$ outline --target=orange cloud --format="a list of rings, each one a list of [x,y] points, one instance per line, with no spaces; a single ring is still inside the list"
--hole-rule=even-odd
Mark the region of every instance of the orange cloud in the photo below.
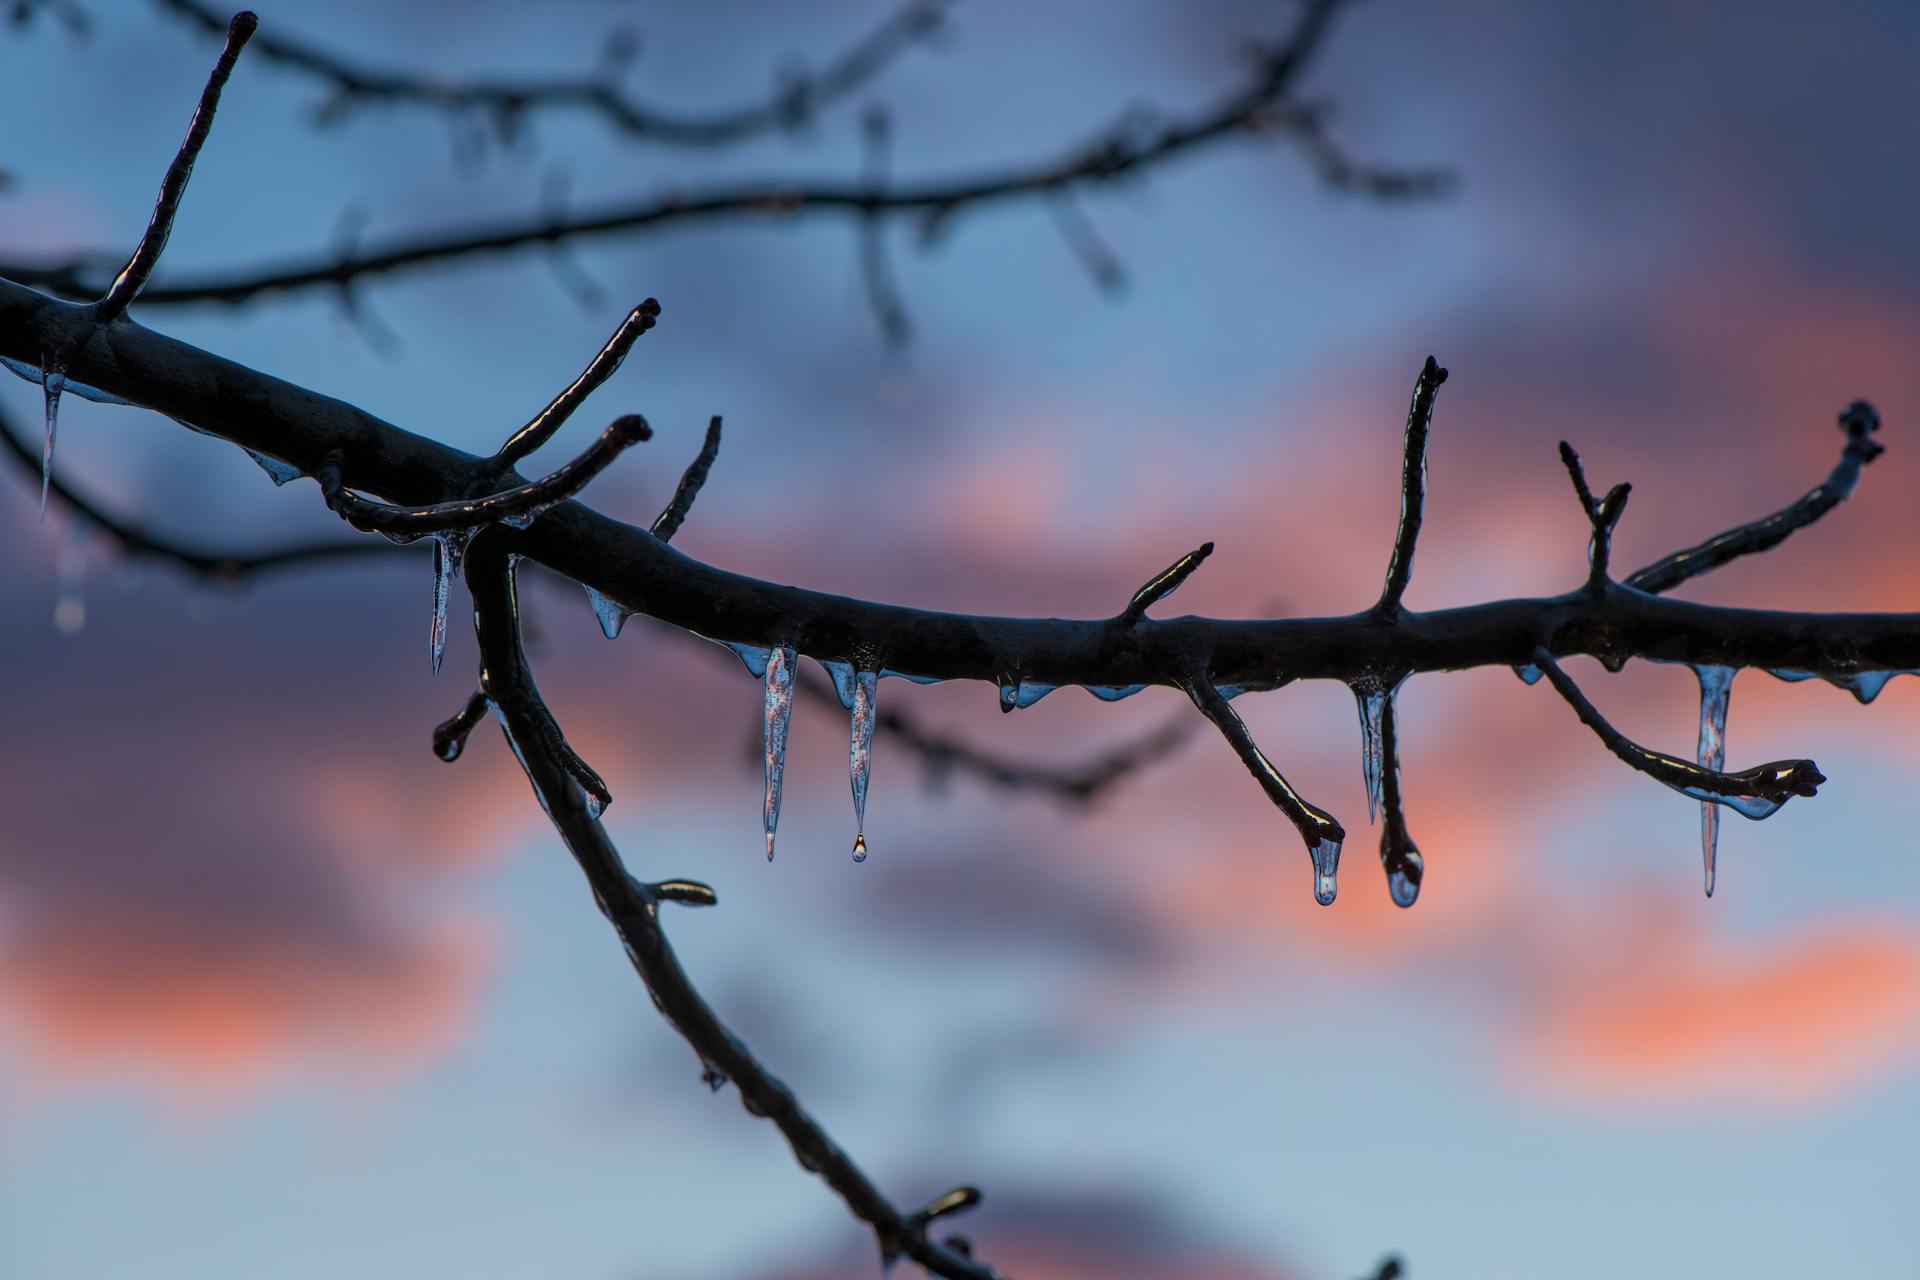
[[[1528,1085],[1558,1095],[1599,1102],[1682,1102],[1728,1100],[1787,1107],[1817,1105],[1862,1084],[1906,1060],[1920,1042],[1920,935],[1909,922],[1853,922],[1829,919],[1772,944],[1736,946],[1697,938],[1663,941],[1657,933],[1620,937],[1611,964],[1546,986],[1537,1012],[1512,1049],[1508,1066]]]

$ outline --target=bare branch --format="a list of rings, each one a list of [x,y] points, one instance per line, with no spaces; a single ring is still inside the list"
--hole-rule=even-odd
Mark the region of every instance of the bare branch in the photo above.
[[[1116,626],[1131,631],[1144,617],[1147,609],[1176,590],[1213,552],[1215,543],[1207,542],[1195,550],[1185,555],[1151,579],[1134,593],[1123,611],[1115,620]]]
[[[1871,436],[1881,425],[1877,412],[1866,401],[1855,401],[1839,414],[1839,424],[1846,438],[1841,457],[1828,477],[1799,500],[1776,513],[1725,532],[1691,548],[1671,554],[1631,574],[1624,585],[1643,591],[1661,593],[1740,557],[1769,551],[1797,530],[1810,525],[1851,495],[1865,466],[1885,451]]]
[[[1056,195],[1140,177],[1191,154],[1231,139],[1290,137],[1305,141],[1324,174],[1364,193],[1389,198],[1429,197],[1449,189],[1451,177],[1434,169],[1375,174],[1356,184],[1352,166],[1332,175],[1324,165],[1323,111],[1303,108],[1289,97],[1347,0],[1308,0],[1293,31],[1256,61],[1250,80],[1190,116],[1141,127],[1136,113],[1120,129],[1102,129],[1054,158],[1014,165],[984,175],[893,186],[878,194],[867,179],[844,183],[760,182],[619,204],[557,220],[544,213],[463,230],[395,239],[379,249],[179,280],[144,292],[146,304],[241,301],[273,292],[338,286],[350,280],[441,262],[568,240],[632,233],[680,222],[774,215],[829,214],[860,219],[918,217],[924,238],[946,228],[961,211]],[[97,254],[81,254],[61,264],[0,263],[0,277],[65,293],[83,288]]]
[[[661,312],[660,304],[650,297],[633,309],[582,373],[538,414],[509,438],[495,454],[495,461],[503,472],[548,441],[589,396],[615,372],[637,339],[654,326]]]
[[[1427,480],[1427,445],[1435,396],[1449,374],[1430,354],[1416,380],[1405,429],[1400,516],[1383,591],[1376,608],[1383,613],[1398,611],[1411,577],[1414,552],[1423,517]]]
[[[1203,678],[1190,680],[1184,687],[1196,706],[1223,735],[1278,809],[1295,825],[1313,859],[1316,874],[1315,897],[1323,905],[1331,905],[1336,893],[1335,877],[1345,830],[1334,817],[1303,799],[1286,780],[1253,741],[1242,720],[1213,684]]]
[[[653,523],[650,532],[663,542],[669,541],[684,521],[707,478],[720,446],[722,421],[720,415],[714,415],[710,420],[701,450],[683,474],[669,503]]]
[[[1562,441],[1559,445],[1560,454],[1591,527],[1589,590],[1598,589],[1607,581],[1612,535],[1631,491],[1631,485],[1625,482],[1615,485],[1604,498],[1596,500],[1589,488],[1579,456],[1569,443]]]
[[[225,45],[204,88],[187,133],[165,175],[146,230],[128,261],[95,306],[100,321],[117,320],[145,287],[167,243],[173,223],[199,153],[208,136],[223,88],[240,54],[257,27],[257,17],[250,10],[235,14],[226,28]]]
[[[1812,796],[1826,779],[1811,760],[1785,760],[1766,764],[1735,773],[1718,771],[1644,748],[1625,737],[1599,713],[1545,647],[1536,648],[1532,660],[1581,719],[1616,756],[1635,769],[1694,799],[1724,804],[1752,820],[1769,816],[1794,796]]]
[[[342,479],[343,455],[336,451],[324,461],[316,474],[328,506],[355,528],[400,540],[410,540],[431,534],[470,530],[496,522],[523,529],[552,507],[576,494],[630,446],[651,438],[651,428],[639,414],[628,414],[616,419],[585,451],[544,478],[481,497],[402,507],[367,499],[348,491]]]
[[[478,539],[467,561],[466,577],[474,600],[483,694],[499,711],[503,728],[542,805],[587,878],[598,905],[615,930],[659,1010],[698,1054],[710,1081],[733,1081],[748,1112],[768,1119],[780,1129],[801,1166],[820,1177],[874,1233],[884,1256],[907,1255],[934,1275],[965,1280],[996,1280],[993,1270],[926,1236],[927,1221],[898,1211],[800,1103],[791,1090],[768,1071],[718,1018],[693,986],[659,925],[658,906],[662,900],[712,904],[712,890],[691,881],[668,881],[655,887],[630,876],[587,797],[581,793],[561,736],[535,686],[520,643],[513,564],[506,537],[497,533]]]
[[[1404,816],[1399,776],[1396,699],[1389,693],[1382,706],[1380,725],[1382,756],[1381,790],[1383,814],[1380,853],[1392,900],[1402,908],[1411,907],[1417,899],[1424,876],[1424,859],[1408,832]]]
[[[332,86],[335,97],[324,109],[331,118],[356,101],[409,104],[451,113],[482,112],[510,130],[519,118],[535,110],[571,109],[595,116],[609,127],[634,140],[673,146],[711,148],[742,142],[777,129],[794,129],[810,121],[819,111],[870,83],[902,54],[942,30],[949,0],[912,0],[815,74],[789,79],[768,100],[704,116],[677,115],[649,107],[622,91],[604,75],[542,80],[436,79],[426,75],[376,71],[286,37],[262,36],[255,47],[262,56],[304,72]],[[161,6],[214,33],[226,25],[217,9],[198,0],[156,0]],[[630,45],[614,47],[619,63],[630,57]]]

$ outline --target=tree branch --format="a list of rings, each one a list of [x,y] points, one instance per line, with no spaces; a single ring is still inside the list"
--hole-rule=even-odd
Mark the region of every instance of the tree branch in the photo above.
[[[924,240],[947,228],[959,212],[1141,177],[1186,155],[1236,137],[1289,137],[1304,143],[1324,176],[1338,188],[1384,199],[1424,198],[1442,193],[1452,185],[1451,176],[1438,170],[1372,171],[1347,160],[1329,169],[1324,109],[1290,98],[1295,83],[1323,44],[1333,18],[1350,0],[1308,0],[1292,32],[1256,60],[1249,81],[1191,116],[1144,125],[1136,112],[1118,127],[1101,130],[1054,158],[1015,165],[977,176],[877,188],[869,177],[843,183],[759,182],[610,205],[593,212],[558,219],[547,212],[444,233],[396,238],[385,245],[331,256],[162,282],[142,295],[147,305],[243,301],[269,293],[342,286],[365,277],[525,247],[648,230],[676,223],[772,215],[822,214],[854,218],[870,227],[898,215],[919,217]],[[0,277],[80,297],[99,255],[88,253],[54,264],[0,263]]]
[[[913,1214],[898,1211],[800,1103],[788,1087],[764,1067],[706,1004],[681,966],[659,922],[661,900],[714,903],[712,890],[689,880],[650,885],[631,877],[597,817],[598,811],[580,789],[570,750],[540,697],[521,647],[510,537],[492,532],[476,541],[465,570],[475,609],[475,629],[481,656],[481,694],[492,707],[541,804],[581,868],[601,910],[612,925],[659,1010],[694,1049],[714,1087],[732,1080],[748,1113],[767,1118],[779,1128],[802,1168],[820,1177],[874,1233],[885,1260],[907,1255],[934,1275],[969,1280],[994,1280],[996,1273],[969,1256],[928,1238],[927,1227],[940,1214],[976,1201],[979,1194],[963,1188]]]
[[[1383,591],[1376,608],[1383,613],[1397,612],[1411,577],[1414,552],[1423,517],[1427,480],[1427,445],[1435,396],[1449,374],[1429,355],[1416,381],[1405,430],[1400,516]]]
[[[493,117],[503,133],[509,133],[522,116],[540,110],[575,110],[592,116],[631,140],[688,148],[713,148],[743,142],[778,129],[794,130],[808,123],[819,111],[870,84],[900,56],[942,30],[950,0],[913,0],[833,59],[819,73],[788,78],[768,100],[706,115],[679,115],[648,106],[620,90],[607,73],[548,79],[435,78],[424,74],[376,71],[288,37],[264,36],[254,46],[259,55],[319,79],[333,89],[333,97],[321,110],[326,119],[336,118],[355,102],[407,104],[454,114],[477,111]],[[160,7],[211,33],[219,33],[227,25],[219,10],[198,0],[156,0]],[[635,50],[629,42],[610,45],[611,71],[620,71]]]

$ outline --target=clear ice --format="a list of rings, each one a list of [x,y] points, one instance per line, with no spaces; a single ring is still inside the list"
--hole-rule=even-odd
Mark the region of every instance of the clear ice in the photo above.
[[[765,665],[765,730],[764,737],[765,771],[764,821],[767,857],[770,862],[774,855],[775,837],[781,801],[785,759],[793,701],[793,684],[797,655],[793,647],[784,645],[771,650]]]
[[[854,676],[850,726],[850,780],[856,819],[856,837],[852,852],[853,861],[860,862],[866,860],[867,848],[864,836],[864,812],[871,769],[872,748],[876,718],[877,672],[861,669]]]
[[[447,613],[452,582],[458,572],[466,550],[479,530],[463,529],[432,534],[435,545],[435,585],[430,639],[432,672],[437,674],[441,666],[447,635]]]
[[[599,593],[589,585],[585,590],[590,605],[606,638],[610,640],[617,638],[630,615],[630,611]]]
[[[1342,848],[1341,842],[1329,839],[1322,839],[1310,851],[1315,871],[1314,893],[1316,901],[1323,906],[1331,905],[1335,900],[1337,889],[1337,871]]]
[[[281,461],[251,450],[244,450],[250,458],[269,477],[276,486],[283,486],[302,475],[300,469]]]
[[[1725,730],[1731,686],[1735,673],[1733,668],[1711,665],[1694,667],[1699,682],[1701,698],[1697,761],[1703,767],[1717,771],[1723,770],[1725,759]],[[1715,888],[1719,805],[1712,802],[1702,802],[1701,828],[1704,885],[1706,896],[1711,897]]]
[[[64,369],[57,363],[45,362],[42,377],[45,424],[42,464],[42,484],[40,496],[40,519],[45,518],[56,440],[60,400],[66,382]]]
[[[822,661],[821,665],[830,677],[843,708],[850,711],[854,709],[854,686],[855,672],[852,663],[829,661]]]
[[[1364,689],[1355,687],[1353,691],[1356,699],[1362,735],[1363,759],[1363,774],[1367,795],[1369,822],[1375,821],[1382,805],[1383,781],[1383,748],[1382,717],[1391,693],[1383,689]]]

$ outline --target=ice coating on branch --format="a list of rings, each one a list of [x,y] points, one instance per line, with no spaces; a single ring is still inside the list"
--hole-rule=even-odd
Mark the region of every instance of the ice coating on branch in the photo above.
[[[447,612],[453,579],[458,573],[466,550],[477,533],[478,529],[461,529],[431,535],[435,544],[435,579],[430,640],[432,672],[437,674],[441,666],[447,637]]]
[[[1046,695],[1054,691],[1059,686],[1022,680],[1015,691],[1015,708],[1024,709],[1033,705]]]
[[[765,665],[765,724],[764,737],[765,769],[764,822],[767,858],[770,862],[774,855],[776,831],[781,801],[785,761],[793,702],[793,685],[797,655],[793,647],[784,645],[771,650]]]
[[[764,677],[768,669],[771,651],[763,647],[719,641],[717,643],[733,652],[743,663],[751,675],[757,678]]]
[[[1363,775],[1367,796],[1370,823],[1376,820],[1382,804],[1383,776],[1383,751],[1382,718],[1388,699],[1393,695],[1386,690],[1355,687],[1353,691],[1360,720],[1363,754]]]
[[[1103,701],[1112,702],[1132,696],[1148,687],[1142,683],[1124,686],[1084,686],[1090,694]]]
[[[932,685],[944,682],[944,677],[917,675],[891,669],[883,669],[880,673],[882,678],[897,678],[921,685]]]
[[[632,612],[606,597],[590,586],[585,586],[585,591],[590,605],[606,638],[610,640],[617,638]]]
[[[1409,850],[1403,855],[1399,864],[1389,869],[1388,874],[1390,894],[1393,901],[1400,908],[1410,908],[1415,904],[1419,893],[1423,860],[1419,852]]]
[[[850,728],[850,780],[856,820],[856,837],[852,852],[853,861],[860,862],[866,860],[867,848],[864,838],[864,813],[871,769],[872,748],[876,719],[877,673],[869,670],[860,670],[855,675],[853,683]]]
[[[300,477],[302,473],[299,468],[251,450],[245,450],[250,459],[268,476],[277,487],[282,486]]]
[[[132,402],[82,383],[68,379],[64,385],[64,392],[92,402],[115,405],[128,405]],[[32,384],[44,386],[45,374],[37,367],[0,355],[0,364],[20,378]]]
[[[1523,664],[1513,668],[1516,675],[1526,684],[1531,686],[1537,683],[1544,676],[1541,668],[1532,664]]]
[[[997,681],[1000,710],[1004,713],[1011,712],[1018,704],[1018,682],[1008,678],[1003,678]]]
[[[850,711],[854,709],[854,685],[855,673],[852,663],[822,660],[820,664],[827,673],[833,684],[843,708]]]
[[[1723,666],[1702,665],[1694,667],[1700,686],[1700,716],[1697,761],[1703,767],[1716,771],[1723,770],[1725,761],[1725,731],[1731,684],[1736,673],[1735,669]],[[1720,805],[1710,802],[1702,802],[1701,828],[1704,886],[1706,895],[1711,898],[1715,887],[1719,812]]]
[[[45,424],[42,464],[42,483],[40,495],[40,518],[44,521],[52,471],[61,396],[66,382],[64,368],[56,362],[45,360],[42,380]]]
[[[1342,842],[1330,839],[1322,839],[1310,850],[1315,872],[1314,896],[1317,902],[1323,906],[1331,905],[1335,900],[1337,892],[1337,871],[1342,849]]]

